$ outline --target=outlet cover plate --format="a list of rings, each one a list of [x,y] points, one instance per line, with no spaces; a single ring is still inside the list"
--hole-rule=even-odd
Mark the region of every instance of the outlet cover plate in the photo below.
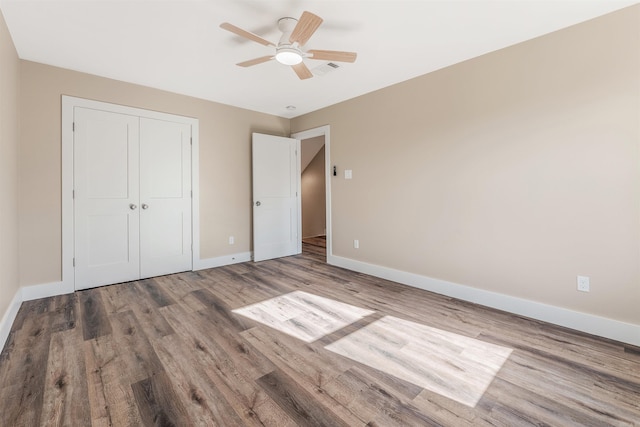
[[[590,290],[590,284],[589,277],[585,276],[577,276],[577,290],[583,292],[589,292]]]

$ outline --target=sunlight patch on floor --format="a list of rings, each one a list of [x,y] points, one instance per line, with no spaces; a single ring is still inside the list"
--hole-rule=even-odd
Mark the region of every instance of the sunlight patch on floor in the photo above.
[[[326,349],[444,396],[471,407],[475,406],[512,351],[512,349],[488,343],[461,335],[390,316],[386,316],[348,335],[325,347]]]
[[[282,332],[307,342],[312,342],[326,335],[336,331],[364,317],[375,312],[301,291],[295,291],[290,293],[258,303],[233,310],[234,313],[240,314]]]

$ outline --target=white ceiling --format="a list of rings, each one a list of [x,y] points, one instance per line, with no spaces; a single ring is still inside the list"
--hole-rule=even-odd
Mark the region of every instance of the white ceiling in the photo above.
[[[638,2],[621,0],[580,1],[546,0],[527,1],[513,0],[428,1],[378,0],[326,0],[322,1],[290,0],[257,1],[245,0],[74,0],[0,0],[0,5],[20,58],[152,87],[289,118],[313,111],[438,69],[584,21]],[[287,67],[273,61],[248,68],[236,67],[235,63],[273,53],[272,49],[241,38],[218,27],[226,21],[275,42],[280,38],[275,22],[283,16],[299,17],[305,9],[324,18],[324,22],[305,48],[354,51],[358,52],[358,60],[325,75],[302,81]],[[327,62],[306,60],[310,70]],[[287,105],[296,105],[295,111],[286,110]]]

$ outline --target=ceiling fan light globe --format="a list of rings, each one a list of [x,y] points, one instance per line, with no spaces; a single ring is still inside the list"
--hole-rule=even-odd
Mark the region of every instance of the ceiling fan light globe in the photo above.
[[[296,65],[302,62],[302,57],[300,53],[295,49],[286,48],[282,48],[277,51],[275,58],[279,63],[286,65]]]

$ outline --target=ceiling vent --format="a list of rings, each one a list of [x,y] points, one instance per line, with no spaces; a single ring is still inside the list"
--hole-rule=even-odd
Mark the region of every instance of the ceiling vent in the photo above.
[[[334,71],[340,67],[339,65],[332,62],[328,62],[328,63],[323,64],[316,67],[311,70],[314,75],[320,77]]]

